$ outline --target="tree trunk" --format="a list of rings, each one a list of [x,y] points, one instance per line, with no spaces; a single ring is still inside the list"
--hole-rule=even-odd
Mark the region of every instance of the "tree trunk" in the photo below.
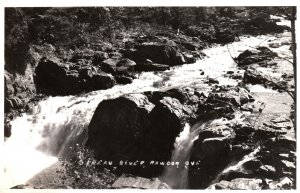
[[[296,11],[296,7],[293,7],[292,10],[291,24],[292,40],[292,47],[293,61],[294,71],[294,75],[296,75],[296,67],[297,69],[296,60],[296,36],[295,38],[296,34],[295,29]]]
[[[296,59],[297,58],[296,53],[296,33],[295,29],[296,11],[296,6],[292,7],[292,15],[290,19],[291,19],[291,24],[292,42],[292,46],[293,62],[294,80],[295,84],[295,88],[296,88],[297,82],[297,78],[296,74],[297,70]],[[294,121],[293,119],[295,132],[295,137],[297,136],[296,133],[297,133],[296,130],[296,106],[293,108],[295,108],[293,114],[294,112],[293,118],[294,116]],[[294,105],[296,105],[296,99],[297,93],[295,89]]]

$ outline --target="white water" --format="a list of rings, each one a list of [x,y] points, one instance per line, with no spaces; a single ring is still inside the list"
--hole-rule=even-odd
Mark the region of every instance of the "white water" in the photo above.
[[[170,166],[166,166],[165,170],[163,174],[160,178],[163,182],[167,183],[171,188],[176,189],[186,189],[188,186],[188,171],[189,167],[184,163],[189,160],[191,151],[193,146],[193,142],[198,139],[199,132],[205,128],[206,124],[202,123],[204,122],[200,122],[195,124],[192,128],[187,124],[185,126],[183,130],[180,134],[176,139],[174,145],[174,149],[172,153],[171,160],[173,162],[179,162],[179,166],[178,167]]]
[[[211,185],[216,183],[219,182],[222,175],[227,173],[231,171],[236,171],[240,169],[243,164],[247,162],[255,159],[255,155],[259,152],[260,148],[261,147],[257,147],[257,148],[253,150],[250,154],[246,155],[239,161],[235,163],[233,163],[228,166],[221,172],[220,172],[214,180],[212,180]]]
[[[87,126],[99,102],[103,100],[117,97],[127,93],[135,93],[153,90],[165,89],[178,86],[193,85],[197,85],[204,90],[208,88],[202,83],[207,76],[217,79],[221,84],[232,85],[236,85],[237,81],[220,75],[229,70],[237,71],[237,67],[227,50],[235,57],[250,46],[254,47],[261,43],[261,46],[267,45],[266,36],[259,36],[257,37],[242,37],[240,42],[235,42],[226,46],[219,46],[207,49],[204,51],[209,57],[194,64],[183,65],[164,72],[155,73],[151,72],[143,73],[129,85],[119,85],[107,90],[95,91],[79,96],[51,97],[39,102],[32,114],[24,114],[11,122],[12,126],[12,137],[5,139],[3,148],[2,159],[4,166],[2,175],[0,179],[0,188],[9,188],[19,184],[23,184],[40,171],[56,162],[58,156],[67,156],[69,152],[68,146],[74,143]],[[187,138],[191,134],[186,128],[177,140],[176,139],[179,148],[181,143],[185,143]],[[286,48],[282,46],[275,51],[286,52]],[[280,37],[272,37],[273,41],[279,41]],[[200,70],[204,71],[205,75],[200,75]],[[187,144],[190,148],[191,141]],[[241,74],[244,71],[239,70]]]

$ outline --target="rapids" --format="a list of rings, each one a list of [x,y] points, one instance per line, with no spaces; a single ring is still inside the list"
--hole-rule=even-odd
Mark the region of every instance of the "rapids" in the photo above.
[[[245,50],[259,45],[266,46],[271,42],[285,41],[290,42],[290,32],[275,36],[270,36],[262,35],[254,37],[240,37],[241,41],[232,43],[224,46],[216,45],[203,51],[207,57],[194,63],[175,67],[163,72],[146,72],[139,74],[132,84],[124,85],[117,85],[110,89],[95,91],[77,96],[53,97],[49,97],[39,102],[34,108],[32,113],[23,114],[11,122],[12,128],[12,136],[9,138],[5,138],[2,155],[3,171],[0,182],[0,188],[10,188],[16,185],[25,183],[39,172],[57,162],[58,157],[66,157],[70,156],[70,152],[69,147],[77,143],[84,143],[84,136],[87,127],[97,106],[102,100],[115,98],[124,94],[168,89],[173,87],[189,85],[197,85],[205,91],[207,88],[204,83],[207,77],[217,79],[221,85],[237,85],[238,80],[234,80],[224,76],[227,71],[234,71],[243,74],[243,70],[237,68],[237,64],[232,60],[231,56],[235,57]],[[175,148],[172,159],[175,160],[188,160],[192,145],[197,136],[199,129],[193,130],[187,125],[174,144]],[[164,175],[161,178],[168,183],[173,176],[180,176],[182,184],[170,184],[176,188],[186,188],[187,176],[188,169],[181,170],[181,174],[174,174],[174,170],[166,168]],[[292,56],[286,45],[272,49],[283,56]],[[262,92],[276,92],[259,86],[253,86],[249,88],[257,93]],[[292,71],[292,66],[287,63],[281,68],[285,71]],[[269,73],[275,76],[279,76],[271,70]],[[204,75],[201,75],[201,71],[204,71]]]

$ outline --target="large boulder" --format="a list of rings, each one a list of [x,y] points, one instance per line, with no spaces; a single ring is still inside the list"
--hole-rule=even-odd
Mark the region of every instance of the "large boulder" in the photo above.
[[[276,25],[276,20],[274,20],[270,19],[270,15],[269,14],[261,13],[259,15],[258,13],[255,17],[251,18],[244,23],[245,32],[248,33],[252,34],[256,34],[275,33],[281,33],[285,31],[283,30],[287,30],[291,29],[287,26]]]
[[[137,161],[135,160],[153,161],[166,161],[170,160],[175,139],[183,129],[185,123],[194,113],[189,106],[182,104],[178,99],[167,96],[163,96],[159,99],[150,101],[146,95],[142,94],[130,94],[114,99],[102,101],[98,106],[88,127],[88,137],[87,146],[94,150],[97,159],[102,160],[111,160],[118,164],[122,160]],[[121,166],[117,164],[117,171],[122,172],[127,172],[149,177],[157,176],[163,171],[164,167],[160,165],[158,166],[149,166],[145,168],[137,167],[131,167]]]
[[[142,153],[143,153],[141,148],[144,142],[145,134],[150,128],[149,115],[154,107],[154,105],[148,101],[147,97],[141,94],[130,94],[111,100],[106,100],[100,103],[97,108],[89,125],[88,132],[88,140],[87,145],[91,148],[95,150],[96,157],[103,160],[111,160],[115,161],[126,160],[138,160]]]
[[[273,59],[278,56],[277,53],[272,52],[269,48],[265,47],[259,47],[255,50],[247,50],[243,52],[235,59],[238,64],[238,65],[242,67],[250,64],[257,63],[265,61],[269,61]]]
[[[218,86],[211,92],[210,92],[208,96],[204,102],[200,103],[198,109],[198,113],[199,117],[204,118],[214,118],[212,117],[218,118],[223,116],[224,117],[234,112],[234,108],[239,107],[242,105],[251,101],[253,101],[253,98],[246,89],[238,87],[224,86]]]
[[[105,89],[110,88],[116,84],[114,77],[108,74],[102,73],[98,73],[97,70],[90,66],[86,65],[81,65],[81,63],[74,64],[72,63],[61,63],[58,59],[54,58],[50,59],[46,58],[42,58],[35,70],[35,82],[38,92],[45,93],[57,95],[64,95],[77,94],[86,91]]]

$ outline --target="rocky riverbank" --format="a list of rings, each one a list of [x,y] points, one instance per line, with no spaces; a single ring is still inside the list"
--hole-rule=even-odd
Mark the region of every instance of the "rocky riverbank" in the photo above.
[[[109,178],[108,188],[175,188],[173,184],[161,177],[171,160],[176,141],[187,125],[193,125],[200,122],[206,125],[199,131],[185,162],[173,163],[175,167],[188,169],[188,189],[295,189],[296,180],[296,144],[292,110],[295,88],[293,67],[289,62],[291,54],[288,48],[290,44],[288,27],[276,25],[277,20],[265,14],[231,19],[215,18],[214,24],[208,23],[197,26],[191,26],[179,33],[168,31],[142,36],[130,34],[122,38],[124,46],[118,47],[106,42],[98,43],[84,48],[60,51],[49,43],[41,45],[31,45],[29,54],[31,59],[23,74],[5,71],[5,110],[6,114],[5,137],[11,136],[10,123],[21,112],[26,112],[28,116],[27,121],[39,127],[44,139],[37,147],[55,156],[61,156],[70,151],[67,146],[77,142],[94,151],[96,160],[100,161],[96,169],[104,169],[103,179]],[[58,116],[69,115],[59,123],[47,121],[52,115],[44,114],[41,109],[32,108],[41,99],[46,103],[48,98],[66,101],[67,104],[57,105],[50,109]],[[247,38],[238,36],[244,34],[257,35],[269,33],[259,45],[245,47],[232,57],[228,45],[234,46],[240,38],[240,45]],[[70,184],[58,187],[79,188],[71,183],[82,183],[85,179],[77,176]],[[139,91],[136,85],[148,81],[151,88]],[[32,187],[47,188],[47,185],[41,186],[31,179]],[[201,64],[201,60],[207,61],[208,65]]]

